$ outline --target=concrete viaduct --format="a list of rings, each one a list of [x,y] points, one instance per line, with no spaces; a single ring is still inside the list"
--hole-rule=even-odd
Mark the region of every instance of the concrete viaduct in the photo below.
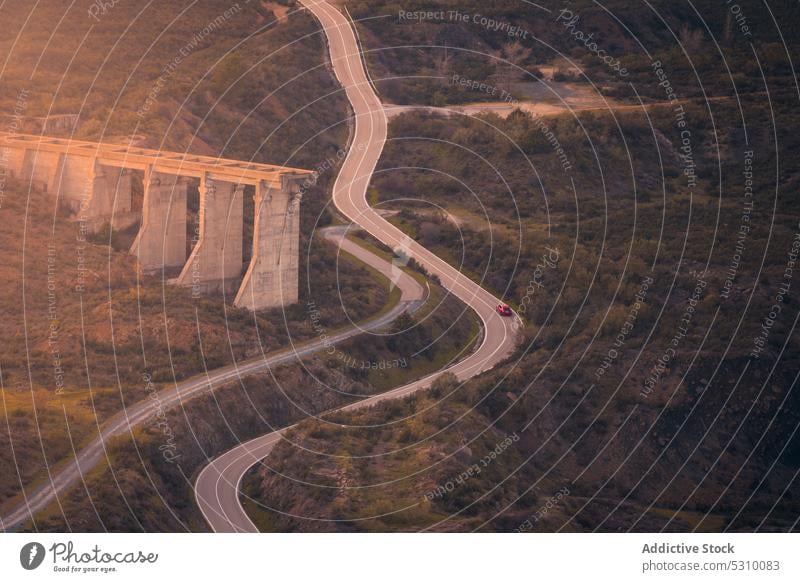
[[[96,232],[108,223],[114,229],[126,228],[140,221],[139,230],[130,252],[137,256],[140,269],[146,273],[174,271],[177,275],[173,282],[203,293],[224,288],[232,293],[236,284],[241,280],[234,302],[236,306],[257,310],[294,303],[298,298],[299,211],[303,183],[313,178],[313,171],[122,145],[105,144],[44,136],[0,133],[3,166],[10,175],[54,194],[60,206],[68,208],[89,232]],[[245,185],[255,186],[255,206],[252,255],[243,277],[243,201]],[[192,180],[199,180],[200,204],[198,237],[187,260],[187,187]],[[143,172],[144,190],[141,213],[132,208],[132,172]]]

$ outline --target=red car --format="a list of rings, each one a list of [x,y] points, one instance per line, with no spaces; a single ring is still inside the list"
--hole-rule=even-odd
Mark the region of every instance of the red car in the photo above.
[[[508,305],[504,303],[501,303],[497,305],[496,309],[497,313],[501,315],[502,316],[512,316],[513,314],[512,310],[511,309]]]

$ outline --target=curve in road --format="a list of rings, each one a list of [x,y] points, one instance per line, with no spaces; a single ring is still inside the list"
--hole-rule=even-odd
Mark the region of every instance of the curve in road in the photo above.
[[[51,481],[39,486],[6,516],[0,518],[0,530],[8,531],[18,527],[55,500],[57,496],[78,483],[81,477],[97,465],[106,455],[106,443],[113,437],[131,433],[134,428],[151,418],[158,412],[185,403],[190,399],[220,387],[232,381],[275,366],[293,361],[349,339],[366,331],[372,331],[385,327],[403,313],[417,309],[426,299],[426,291],[416,279],[401,269],[394,268],[392,282],[400,289],[400,301],[384,313],[360,325],[349,327],[341,331],[332,333],[326,338],[320,338],[299,344],[268,355],[254,358],[187,379],[157,393],[157,399],[147,398],[128,407],[105,422],[98,435],[84,447],[65,465],[56,471]],[[389,262],[345,237],[349,226],[321,228],[320,234],[341,249],[379,272],[389,272],[392,266]]]
[[[330,59],[335,75],[344,89],[354,112],[355,128],[350,148],[334,185],[332,197],[338,210],[381,242],[412,257],[430,274],[436,276],[445,288],[477,313],[484,327],[483,340],[479,348],[468,357],[445,369],[409,384],[346,406],[341,410],[351,410],[374,405],[380,401],[403,397],[430,386],[439,374],[451,372],[461,381],[470,378],[493,367],[510,355],[514,348],[519,319],[500,317],[495,310],[499,300],[479,285],[409,237],[378,214],[366,201],[367,188],[384,146],[387,135],[387,120],[383,106],[369,81],[355,34],[347,19],[339,10],[322,0],[299,0],[320,21],[327,40]],[[291,426],[240,444],[218,457],[201,471],[195,485],[196,501],[209,525],[215,532],[254,532],[258,531],[243,509],[238,495],[241,478],[251,467],[266,457]]]

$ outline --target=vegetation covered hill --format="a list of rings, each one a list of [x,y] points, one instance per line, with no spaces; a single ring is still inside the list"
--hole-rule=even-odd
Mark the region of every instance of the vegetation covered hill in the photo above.
[[[432,392],[336,419],[366,428],[333,431],[307,421],[273,452],[268,466],[247,477],[251,514],[272,530],[640,530],[785,530],[797,527],[798,405],[796,390],[798,301],[793,279],[798,237],[797,87],[790,64],[798,59],[795,3],[741,4],[744,21],[721,2],[657,2],[632,8],[629,2],[569,3],[569,16],[580,16],[575,26],[566,27],[560,5],[538,3],[557,11],[544,18],[536,7],[518,2],[370,2],[347,3],[359,27],[377,87],[388,102],[437,104],[496,99],[492,93],[453,84],[454,75],[506,89],[523,71],[499,64],[503,58],[536,75],[560,53],[582,69],[597,90],[635,102],[666,102],[672,88],[677,103],[628,113],[588,114],[542,120],[523,115],[469,119],[406,115],[396,120],[374,184],[374,201],[400,209],[396,224],[512,302],[527,321],[525,341],[515,362],[462,386],[446,378]],[[618,57],[628,74],[622,78],[576,41],[576,28]],[[470,17],[465,25],[449,17],[401,21],[400,11],[455,10]],[[508,27],[496,31],[470,18],[480,13]],[[509,38],[513,25],[532,34]]]
[[[505,119],[490,115],[468,118],[407,114],[395,119],[373,186],[374,202],[401,211],[391,219],[415,238],[480,280],[517,308],[526,322],[524,342],[513,362],[464,385],[445,380],[434,391],[370,410],[336,417],[342,424],[366,427],[331,432],[307,421],[271,453],[268,468],[248,476],[247,488],[263,509],[249,508],[271,530],[378,531],[392,530],[585,531],[789,530],[797,528],[798,414],[798,291],[794,281],[800,233],[796,187],[799,175],[796,93],[784,91],[786,77],[760,80],[764,92],[700,104],[542,118],[516,113]],[[759,45],[766,69],[778,71],[786,64]]]
[[[261,527],[272,530],[614,531],[796,529],[799,414],[796,263],[798,233],[797,91],[789,57],[798,62],[796,30],[777,36],[774,22],[796,21],[796,3],[771,3],[772,14],[742,2],[753,36],[745,36],[723,2],[651,2],[653,11],[621,1],[571,3],[581,29],[619,58],[629,75],[622,78],[588,51],[558,18],[561,6],[543,2],[551,14],[517,0],[434,2],[347,2],[358,26],[378,88],[388,102],[437,104],[490,99],[494,95],[452,83],[453,74],[510,90],[523,73],[496,60],[506,59],[532,73],[552,64],[558,50],[586,71],[601,92],[634,102],[662,103],[669,97],[651,62],[659,60],[679,103],[545,120],[525,115],[439,118],[413,113],[396,119],[371,192],[376,202],[399,211],[392,221],[513,304],[525,320],[524,340],[514,361],[463,385],[445,377],[431,392],[357,413],[305,420],[245,482],[249,510]],[[138,25],[153,17],[170,22],[188,3],[155,4],[140,21],[132,4],[121,3],[92,26],[50,2],[28,28],[9,20],[31,37],[8,62],[2,101],[9,110],[23,93],[30,112],[45,113],[55,92],[54,112],[73,112],[87,94],[94,114],[77,129],[85,137],[144,135],[151,144],[315,167],[345,142],[345,105],[323,63],[323,48],[315,22],[302,13],[271,25],[274,15],[250,3],[193,48],[151,100],[153,88],[181,48],[221,14],[215,2],[200,2],[192,18],[178,18],[138,68],[129,56],[150,48],[152,28]],[[475,333],[459,306],[447,301],[433,318],[399,322],[399,331],[423,320],[426,325],[395,337],[355,340],[346,353],[368,362],[418,357],[410,370],[366,371],[321,358],[248,380],[166,414],[172,444],[157,422],[112,446],[109,463],[64,500],[64,516],[54,506],[36,525],[47,530],[176,530],[205,528],[192,503],[190,480],[203,463],[236,442],[348,401],[352,396],[396,385],[451,358]],[[24,447],[26,480],[42,474],[36,432],[43,419],[54,432],[43,436],[56,458],[69,452],[63,415],[78,430],[93,421],[92,398],[112,411],[119,397],[139,388],[134,364],[121,391],[100,340],[65,355],[70,378],[79,377],[87,354],[93,374],[110,379],[111,395],[78,381],[59,399],[29,400],[48,380],[53,358],[41,347],[47,332],[47,242],[53,235],[69,255],[68,231],[49,235],[47,202],[23,198],[2,210],[22,230],[25,207],[45,208],[29,235],[38,244],[31,282],[9,287],[6,303],[18,306],[23,284],[33,286],[38,317],[4,307],[10,328],[22,330],[1,357],[7,420]],[[191,306],[178,290],[141,286],[147,323],[190,342]],[[96,246],[97,302],[132,276],[121,254],[114,253],[113,272],[107,275],[109,249]],[[251,336],[215,337],[231,310],[211,301],[203,307],[209,335],[221,340],[213,355],[247,349]],[[113,314],[133,326],[136,298],[113,294],[121,306],[94,304],[90,332]],[[355,267],[349,277],[361,316],[386,299]],[[312,248],[314,297],[337,299],[324,268],[332,259],[321,246]],[[398,21],[400,11],[458,9],[469,21]],[[70,60],[83,31],[99,46],[121,38],[121,51]],[[323,188],[333,173],[325,171],[303,224],[306,238],[324,204]],[[134,326],[128,347],[141,337],[163,371],[163,342]],[[55,58],[39,61],[34,45],[65,32],[72,37],[51,46]],[[471,19],[477,14],[531,33],[515,37]],[[265,314],[256,321],[262,337],[282,334],[281,322]],[[312,333],[301,306],[289,317],[292,334]],[[28,375],[25,320],[40,348]],[[5,496],[14,493],[14,459],[8,457]],[[332,102],[292,115],[301,106],[330,93]],[[181,373],[192,373],[192,347],[180,359]],[[227,53],[248,31],[258,33],[236,52]],[[263,103],[264,89],[291,80]],[[71,310],[66,333],[80,329]],[[332,306],[326,322],[344,315]],[[456,329],[429,347],[455,321]],[[705,25],[720,43],[721,59]]]
[[[306,192],[301,214],[301,248],[309,269],[301,269],[301,302],[297,305],[256,314],[232,307],[230,295],[193,298],[190,290],[163,284],[159,277],[138,277],[134,259],[126,252],[133,232],[104,233],[85,241],[78,237],[78,224],[55,207],[53,198],[12,179],[3,171],[0,193],[0,249],[4,282],[0,289],[0,311],[5,338],[0,344],[0,419],[0,504],[3,514],[22,489],[46,477],[45,468],[64,460],[96,430],[95,426],[126,405],[147,398],[151,387],[159,388],[192,375],[318,335],[305,304],[310,296],[331,330],[376,313],[389,301],[389,291],[367,269],[347,260],[336,262],[337,250],[312,232],[330,221],[324,192],[331,173],[321,172],[320,183]],[[0,72],[0,109],[12,117],[0,119],[0,130],[19,129],[14,115],[79,114],[76,138],[136,141],[155,146],[316,168],[321,160],[334,159],[346,140],[345,102],[322,65],[324,46],[311,17],[293,14],[278,22],[266,4],[241,2],[223,6],[214,1],[158,3],[120,2],[91,16],[92,2],[9,2],[0,7],[0,43],[7,57]],[[303,108],[318,99],[325,107]],[[81,292],[75,290],[79,279],[86,281]],[[252,221],[252,200],[245,209]]]
[[[534,81],[545,75],[592,84],[594,91],[635,101],[640,97],[657,101],[665,97],[651,66],[654,61],[664,62],[672,84],[684,98],[728,94],[731,75],[743,92],[763,90],[758,83],[759,63],[753,58],[750,42],[757,43],[763,52],[762,68],[773,81],[772,91],[792,91],[794,87],[789,59],[800,59],[798,32],[789,26],[782,26],[782,38],[775,33],[775,23],[795,22],[800,16],[797,4],[787,0],[770,3],[768,11],[758,2],[738,2],[733,13],[730,3],[703,0],[698,2],[608,0],[601,3],[584,0],[570,2],[505,0],[487,2],[480,0],[360,0],[345,2],[358,26],[374,80],[384,100],[395,103],[437,105],[479,101],[502,101],[510,92],[513,98],[525,99],[526,91],[513,85],[515,81]],[[630,91],[632,82],[638,95]],[[722,56],[716,48],[722,44]]]
[[[427,302],[417,313],[399,317],[389,329],[357,337],[296,364],[287,365],[249,377],[217,390],[214,395],[195,398],[178,409],[166,410],[135,433],[134,437],[121,437],[110,445],[106,462],[87,477],[85,487],[78,487],[36,518],[35,527],[40,531],[164,531],[205,530],[207,526],[193,500],[193,483],[197,473],[209,460],[238,443],[312,416],[323,426],[330,426],[331,421],[318,415],[323,412],[406,382],[438,369],[469,352],[476,336],[477,322],[459,303],[434,286]],[[328,317],[320,313],[320,324],[327,330]]]
[[[44,467],[66,458],[93,431],[94,427],[124,406],[148,397],[146,376],[160,387],[209,370],[318,336],[305,304],[310,296],[331,330],[377,313],[389,299],[388,289],[357,263],[337,259],[337,249],[319,237],[305,240],[313,264],[302,275],[302,304],[255,314],[231,306],[231,297],[192,295],[192,290],[164,283],[159,276],[139,278],[133,256],[100,243],[77,241],[77,224],[54,212],[52,197],[11,182],[0,213],[5,225],[0,234],[4,281],[0,291],[0,309],[5,338],[0,344],[2,383],[1,415],[10,425],[0,433],[0,502],[20,492],[17,473],[24,484],[43,476]],[[320,212],[310,198],[303,212]],[[75,291],[79,277],[85,282],[81,291]]]
[[[132,138],[149,146],[312,168],[337,152],[346,136],[346,104],[321,60],[325,44],[311,16],[293,10],[285,15],[277,3],[237,2],[221,4],[212,0],[182,0],[175,2],[118,2],[94,15],[89,11],[99,3],[89,1],[32,3],[18,0],[4,3],[0,12],[5,27],[0,34],[0,46],[7,57],[0,72],[0,111],[12,115],[19,100],[23,115],[79,114],[76,137],[114,141]]]

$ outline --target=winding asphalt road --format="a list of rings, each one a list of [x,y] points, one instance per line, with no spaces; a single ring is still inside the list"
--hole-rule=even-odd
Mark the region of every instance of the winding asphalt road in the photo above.
[[[0,517],[0,529],[8,531],[20,526],[73,486],[106,456],[106,444],[111,438],[130,433],[134,428],[162,411],[184,403],[190,399],[218,388],[234,380],[266,369],[297,360],[363,333],[385,327],[406,311],[414,311],[426,298],[426,291],[418,281],[401,269],[393,268],[391,263],[344,237],[349,226],[322,228],[320,234],[345,252],[378,271],[393,274],[392,281],[399,288],[401,295],[398,303],[378,317],[317,339],[301,343],[282,350],[225,367],[182,381],[171,388],[151,393],[150,397],[128,407],[104,423],[98,436],[78,452],[76,457],[54,472],[50,481],[38,487],[6,517]]]
[[[322,24],[327,39],[331,62],[336,76],[344,89],[355,114],[355,129],[351,145],[333,189],[333,201],[340,212],[383,243],[412,257],[431,274],[436,276],[447,290],[475,311],[482,321],[484,328],[483,340],[479,348],[468,357],[448,368],[409,384],[346,406],[344,411],[371,406],[383,400],[403,397],[430,386],[436,377],[445,372],[452,372],[460,381],[472,377],[493,367],[510,355],[515,346],[515,318],[503,318],[494,311],[499,300],[453,267],[414,241],[383,218],[369,206],[366,197],[367,188],[384,146],[387,135],[387,121],[383,106],[372,87],[363,64],[357,40],[348,20],[339,10],[322,0],[299,0]],[[242,476],[254,465],[267,456],[290,426],[241,444],[215,459],[201,471],[195,485],[196,500],[204,516],[215,532],[258,532],[241,505],[238,493]]]

